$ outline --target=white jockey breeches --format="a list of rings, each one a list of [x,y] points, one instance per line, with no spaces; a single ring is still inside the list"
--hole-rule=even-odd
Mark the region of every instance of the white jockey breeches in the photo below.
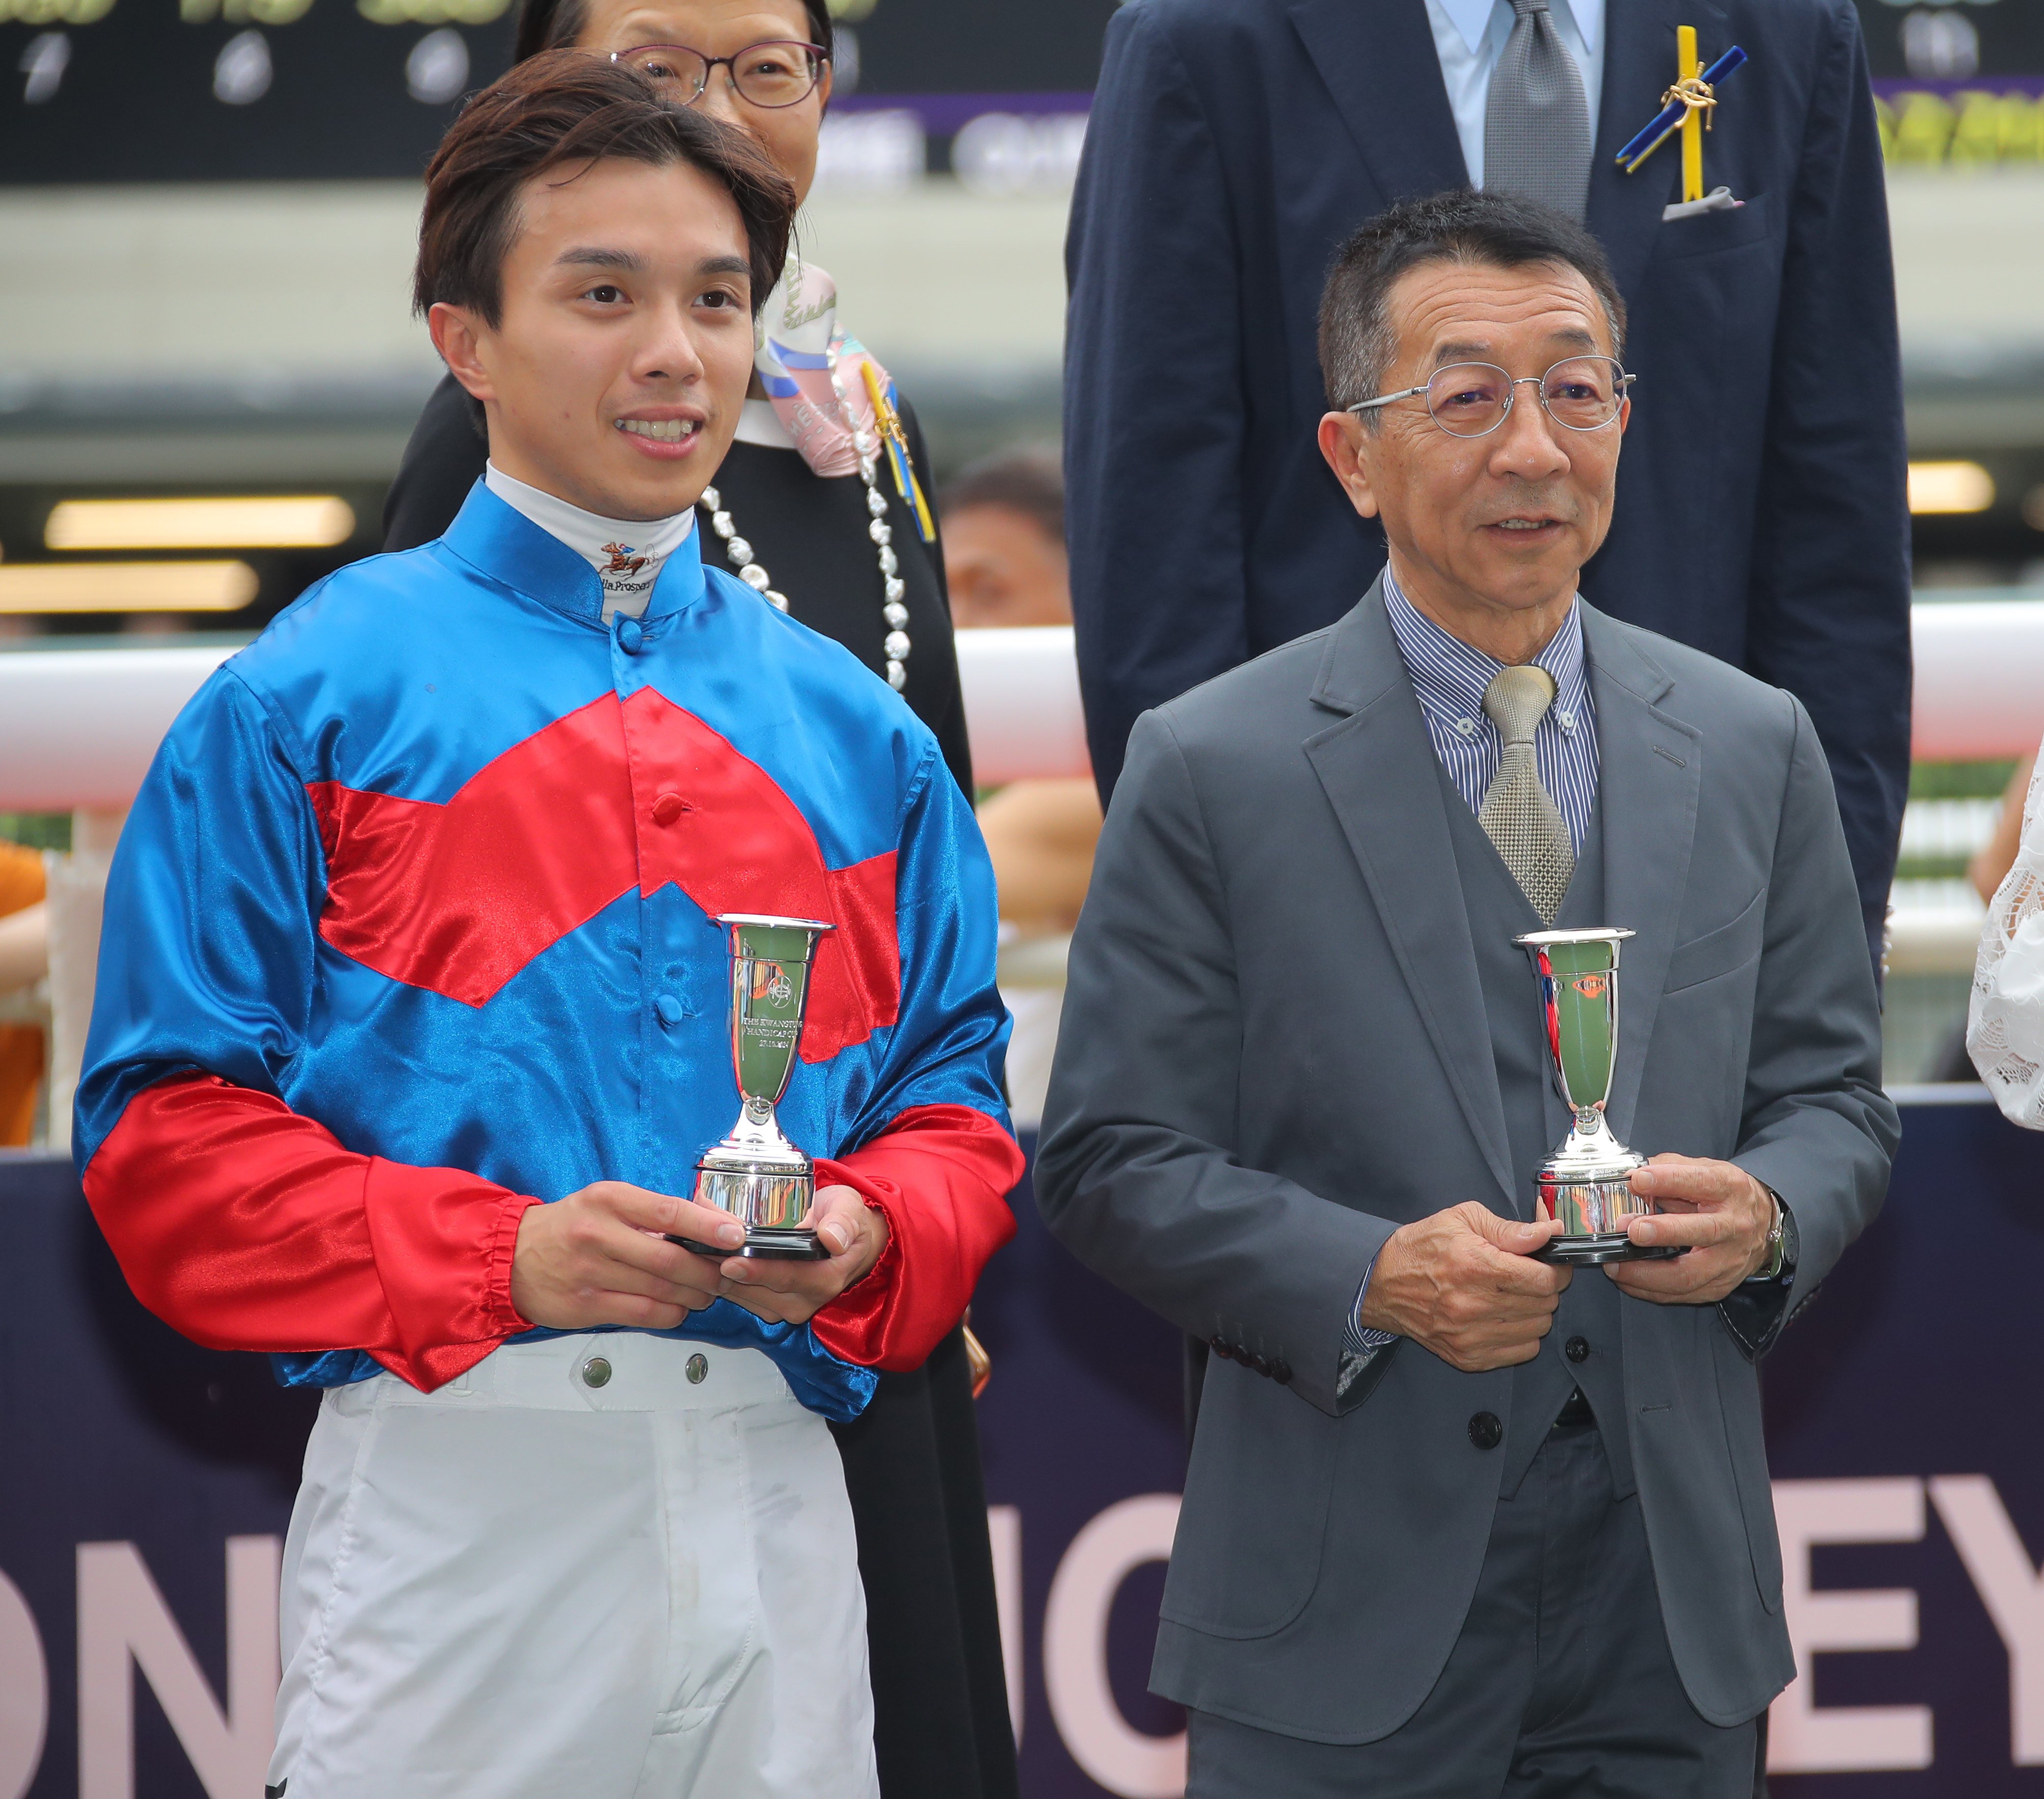
[[[311,1436],[283,1561],[281,1612],[283,1668],[271,1784],[296,1799],[875,1799],[863,1595],[840,1457],[824,1420],[799,1405],[774,1365],[761,1353],[622,1332],[502,1346],[467,1375],[427,1396],[390,1374],[327,1393]]]

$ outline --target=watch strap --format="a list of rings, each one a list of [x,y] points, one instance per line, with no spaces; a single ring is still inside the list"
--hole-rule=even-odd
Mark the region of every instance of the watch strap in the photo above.
[[[1773,1220],[1767,1237],[1769,1255],[1767,1262],[1748,1279],[1758,1282],[1778,1282],[1789,1271],[1787,1267],[1787,1207],[1772,1188],[1764,1188],[1774,1205]]]

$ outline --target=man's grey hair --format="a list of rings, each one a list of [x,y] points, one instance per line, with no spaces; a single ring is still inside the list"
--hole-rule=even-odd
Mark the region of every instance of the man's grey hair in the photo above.
[[[1401,276],[1424,263],[1443,261],[1508,269],[1544,263],[1573,269],[1586,280],[1603,305],[1615,356],[1623,356],[1626,312],[1601,248],[1585,226],[1545,204],[1508,194],[1462,189],[1398,202],[1357,230],[1338,251],[1324,289],[1317,323],[1319,356],[1329,406],[1339,411],[1377,395],[1398,346],[1389,306],[1390,292]],[[1363,415],[1368,429],[1377,429],[1381,414],[1375,410]]]

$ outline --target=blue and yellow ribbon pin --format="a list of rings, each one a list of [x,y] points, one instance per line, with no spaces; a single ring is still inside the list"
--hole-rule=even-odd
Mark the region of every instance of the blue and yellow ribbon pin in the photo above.
[[[899,416],[897,390],[890,377],[884,390],[870,356],[862,359],[861,366],[898,494],[912,505],[923,542],[935,541],[934,524],[909,456],[905,433]]]
[[[1682,133],[1683,198],[1685,202],[1703,199],[1702,133],[1716,104],[1715,85],[1749,60],[1742,48],[1735,45],[1708,68],[1700,71],[1695,28],[1684,25],[1677,28],[1678,67],[1677,83],[1664,93],[1661,113],[1618,152],[1616,160],[1625,173],[1632,173],[1677,129]]]

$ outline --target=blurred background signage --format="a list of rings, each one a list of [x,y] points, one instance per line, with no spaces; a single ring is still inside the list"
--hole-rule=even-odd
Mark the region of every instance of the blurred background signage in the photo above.
[[[516,0],[0,0],[0,184],[394,178],[417,175],[463,95],[492,79],[507,63]],[[1105,25],[1118,0],[840,0],[838,102],[828,132],[824,173],[827,185],[883,190],[949,172],[985,194],[1051,190],[1070,181]],[[1858,0],[1890,156],[1908,163],[1972,164],[2044,160],[2044,0]]]
[[[1916,0],[1858,0],[1873,71],[1885,150],[1891,163],[1963,168],[2044,161],[2044,6],[2036,0],[1946,0],[1931,5]]]
[[[1966,80],[1977,75],[1996,79],[2044,76],[2044,9],[2031,0],[1857,0],[1876,82],[1908,78],[1912,83],[1942,80]]]
[[[508,63],[517,0],[0,0],[0,184],[389,178],[417,175],[463,95],[494,79]],[[885,186],[950,170],[952,143],[963,133],[963,160],[997,183],[1025,186],[1046,179],[1047,156],[1068,179],[1112,0],[843,0],[840,13],[839,97],[831,161],[854,184]],[[994,123],[966,132],[984,114]]]

